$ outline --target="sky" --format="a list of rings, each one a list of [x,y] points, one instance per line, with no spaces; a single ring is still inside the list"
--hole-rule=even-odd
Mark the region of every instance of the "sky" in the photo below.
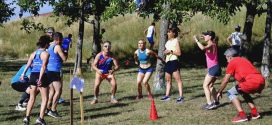
[[[48,3],[41,8],[40,9],[39,14],[47,13],[48,12],[52,12],[53,11],[52,7],[48,5]],[[13,15],[10,19],[10,20],[14,20],[19,18],[19,12],[20,10],[19,6],[15,5],[11,6],[14,7],[15,7],[15,15]],[[32,15],[31,14],[27,12],[24,12],[23,15],[23,17],[27,17]],[[14,0],[6,0],[8,4],[9,3],[10,3]]]

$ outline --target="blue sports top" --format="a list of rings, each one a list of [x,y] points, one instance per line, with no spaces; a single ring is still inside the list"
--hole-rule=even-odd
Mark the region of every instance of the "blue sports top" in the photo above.
[[[147,64],[148,63],[150,58],[149,57],[146,52],[147,49],[146,49],[143,51],[142,52],[139,48],[138,50],[138,59],[141,65],[142,64]]]
[[[71,43],[72,39],[67,37],[68,38],[64,38],[62,42],[62,49],[68,51],[69,49],[70,41]]]
[[[33,66],[31,73],[32,72],[40,72],[42,65],[43,62],[42,61],[40,57],[40,55],[43,51],[44,53],[44,50],[38,50],[40,49],[36,50],[35,56],[32,62]]]
[[[102,74],[107,74],[110,72],[108,71],[112,69],[113,59],[110,57],[105,58],[102,53],[101,51],[101,54],[99,58],[98,63],[97,65],[98,69],[102,70]]]
[[[23,83],[27,83],[29,79],[28,77],[31,73],[32,67],[29,67],[25,74],[24,78],[25,79],[21,81],[20,79],[21,75],[26,67],[26,64],[22,66],[17,73],[13,76],[11,80],[11,84],[18,83],[19,82]]]
[[[49,46],[48,50],[47,50],[50,55],[47,67],[48,71],[59,72],[60,72],[60,71],[62,67],[62,60],[59,55],[54,52],[54,47],[55,49],[56,44],[53,44]]]

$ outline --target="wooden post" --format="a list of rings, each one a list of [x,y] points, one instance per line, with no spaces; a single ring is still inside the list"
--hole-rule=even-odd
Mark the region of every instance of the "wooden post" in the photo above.
[[[80,105],[81,119],[81,125],[84,125],[84,115],[83,102],[83,92],[80,92]]]
[[[70,88],[70,125],[73,125],[73,88]],[[72,76],[71,78],[72,75],[71,76],[72,73],[71,68],[70,70],[70,83],[72,79]]]

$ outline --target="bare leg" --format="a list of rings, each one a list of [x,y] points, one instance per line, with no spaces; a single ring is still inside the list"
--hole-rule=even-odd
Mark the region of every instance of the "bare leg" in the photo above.
[[[138,73],[137,78],[138,92],[138,97],[141,97],[142,95],[142,85],[141,84],[143,80],[144,76],[144,74],[142,73]]]
[[[172,84],[171,81],[172,83],[171,76],[169,73],[165,73],[166,85],[166,96],[169,96],[170,94],[170,92]]]
[[[178,70],[174,72],[173,71],[173,76],[176,81],[178,85],[179,95],[181,97],[183,97],[183,93],[182,89],[183,87],[182,80],[181,79],[179,70]]]
[[[32,85],[30,85],[30,97],[27,105],[26,116],[30,116],[30,114],[32,110],[33,106],[35,102],[36,96],[37,87]]]
[[[148,83],[149,80],[152,73],[153,72],[147,72],[144,76],[143,83],[145,86],[147,90],[148,94],[148,95],[152,95],[151,91],[150,86]]]
[[[47,103],[48,99],[48,87],[39,87],[39,88],[41,95],[42,100],[41,104],[40,113],[40,118],[43,119],[44,119],[44,116]]]
[[[60,81],[55,81],[52,83],[54,87],[53,87],[55,92],[53,96],[52,106],[51,109],[52,111],[56,111],[58,99],[59,99],[61,92],[62,85]]]
[[[212,77],[211,77],[207,74],[205,77],[203,84],[203,87],[207,102],[207,104],[212,104],[211,97],[211,92],[209,86],[212,80]]]

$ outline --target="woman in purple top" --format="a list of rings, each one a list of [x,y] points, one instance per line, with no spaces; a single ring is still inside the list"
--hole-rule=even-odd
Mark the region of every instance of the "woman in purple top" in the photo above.
[[[217,78],[217,77],[221,75],[221,71],[220,67],[218,63],[217,44],[215,40],[215,33],[212,31],[206,31],[208,32],[203,32],[203,37],[205,42],[207,42],[207,45],[205,46],[202,45],[196,37],[195,35],[194,37],[195,41],[200,49],[204,51],[205,51],[207,66],[208,71],[207,75],[206,75],[203,83],[203,87],[207,102],[207,104],[203,105],[202,108],[206,110],[210,110],[218,107],[219,103],[218,99],[216,97],[216,91],[214,87],[213,86]],[[212,102],[211,96],[213,97],[213,101]]]

